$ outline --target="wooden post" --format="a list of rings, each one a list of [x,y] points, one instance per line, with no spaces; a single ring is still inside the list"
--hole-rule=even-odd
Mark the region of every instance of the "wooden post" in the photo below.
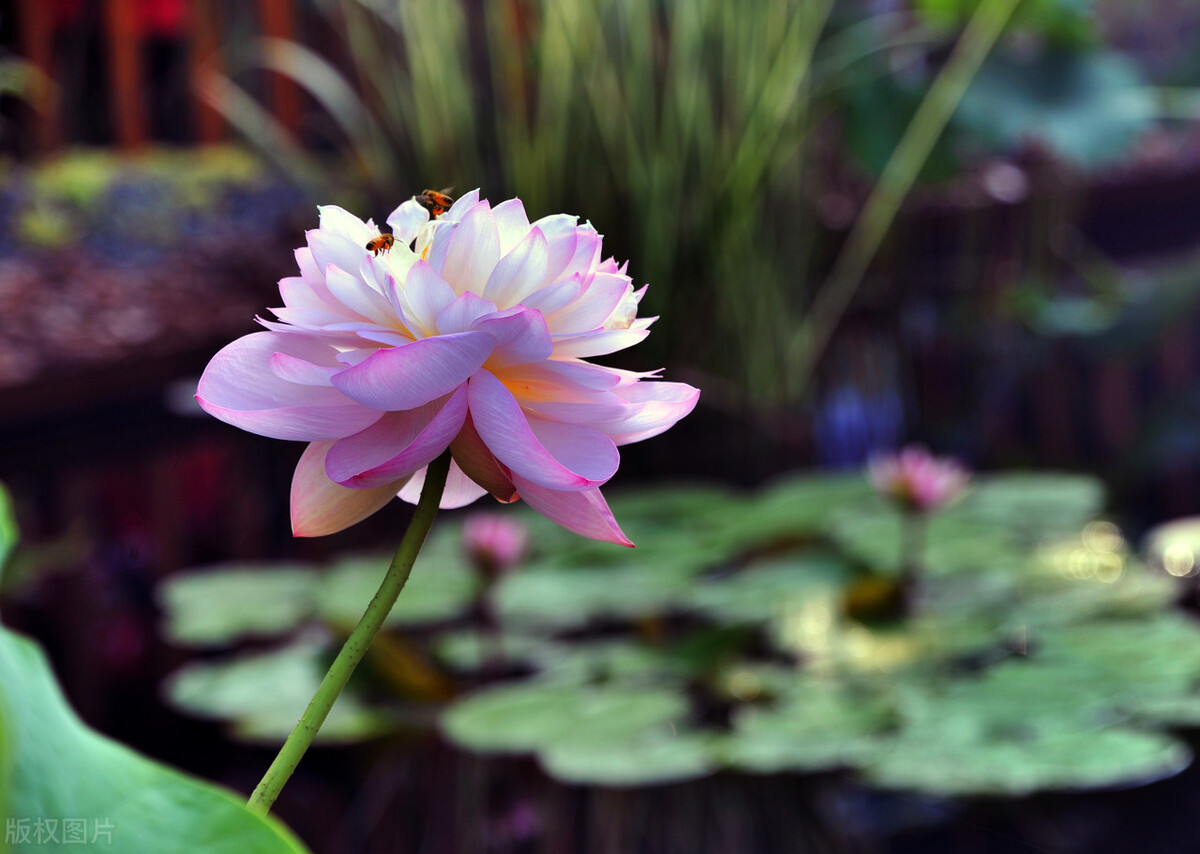
[[[221,115],[198,94],[204,75],[222,71],[222,66],[218,34],[219,28],[212,0],[191,0],[189,22],[188,67],[189,85],[191,89],[192,117],[192,132],[195,143],[209,144],[221,141],[225,136],[225,124]]]
[[[106,46],[111,104],[115,142],[120,148],[131,149],[142,145],[146,138],[146,120],[142,95],[143,70],[141,53],[142,42],[134,0],[107,0],[105,7]]]
[[[301,113],[300,91],[294,81],[283,75],[271,72],[269,76],[270,101],[275,118],[290,132],[294,134],[299,130]],[[295,40],[295,26],[292,0],[258,0],[259,22],[264,37],[286,40]]]
[[[37,3],[26,3],[17,5],[17,24],[19,28],[20,54],[40,71],[46,81],[51,81],[51,85],[41,86],[33,93],[31,104],[34,112],[33,121],[33,145],[36,152],[42,154],[59,147],[62,140],[61,107],[56,88],[52,83],[55,79],[53,63],[53,10]]]

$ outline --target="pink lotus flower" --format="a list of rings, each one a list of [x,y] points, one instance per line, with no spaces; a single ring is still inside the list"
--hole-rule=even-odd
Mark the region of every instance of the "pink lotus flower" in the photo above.
[[[969,472],[955,460],[931,455],[923,446],[911,445],[897,453],[872,459],[869,466],[870,479],[877,492],[894,500],[907,510],[919,512],[930,512],[950,503],[963,491],[969,479]]]
[[[644,288],[635,292],[623,266],[601,258],[601,234],[571,215],[552,215],[530,224],[520,200],[510,199],[493,208],[473,190],[435,221],[414,199],[401,204],[389,218],[395,246],[376,255],[364,248],[380,231],[337,206],[320,207],[320,227],[307,233],[308,246],[295,251],[301,275],[279,282],[284,308],[273,309],[279,321],[258,320],[267,330],[237,339],[215,355],[200,380],[197,397],[204,410],[230,424],[264,436],[310,442],[295,471],[291,496],[292,531],[299,536],[325,535],[345,528],[372,514],[396,495],[415,503],[423,482],[425,467],[449,446],[454,459],[441,507],[463,507],[488,492],[504,503],[521,498],[559,525],[588,537],[629,545],[599,491],[619,467],[618,446],[660,434],[693,409],[700,392],[686,384],[656,382],[658,372],[638,373],[595,365],[583,359],[621,350],[643,340],[653,319],[635,319]]]
[[[461,535],[463,549],[472,562],[487,575],[494,576],[505,572],[515,566],[524,558],[528,545],[528,529],[523,523],[497,514],[480,512],[472,514],[464,522]]]

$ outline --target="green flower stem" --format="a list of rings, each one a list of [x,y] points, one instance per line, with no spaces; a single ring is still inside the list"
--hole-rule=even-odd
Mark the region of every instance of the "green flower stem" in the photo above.
[[[437,513],[449,470],[450,456],[448,451],[428,466],[423,489],[413,517],[380,587],[329,669],[308,707],[248,801],[248,810],[259,815],[266,815],[314,739],[336,700],[377,634],[404,586]]]

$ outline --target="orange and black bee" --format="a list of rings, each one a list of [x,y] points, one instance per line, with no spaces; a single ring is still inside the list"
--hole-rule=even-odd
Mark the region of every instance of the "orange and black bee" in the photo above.
[[[394,236],[389,233],[383,233],[368,242],[365,248],[370,251],[376,256],[391,249],[395,242]]]
[[[432,217],[436,217],[443,213],[454,203],[454,199],[442,191],[437,191],[430,189],[425,189],[422,193],[415,197],[418,202],[429,211]]]

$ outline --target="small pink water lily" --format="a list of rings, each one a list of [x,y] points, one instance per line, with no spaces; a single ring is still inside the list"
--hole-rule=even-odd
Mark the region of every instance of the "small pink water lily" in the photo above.
[[[463,549],[472,562],[487,574],[493,576],[501,574],[515,566],[524,558],[528,547],[528,528],[522,522],[492,513],[474,513],[464,521],[461,535]]]
[[[906,509],[918,512],[931,512],[944,506],[959,496],[969,480],[969,471],[953,459],[935,456],[922,446],[910,445],[898,453],[874,458],[869,463],[869,473],[872,484],[879,493],[894,500]]]
[[[377,255],[365,249],[380,229],[335,206],[320,207],[320,227],[307,233],[307,246],[295,252],[301,275],[280,280],[284,307],[273,309],[278,321],[258,320],[267,329],[233,341],[214,356],[200,380],[197,397],[205,411],[235,426],[268,437],[309,442],[294,475],[291,494],[292,532],[301,537],[339,532],[375,512],[397,495],[411,503],[418,499],[426,466],[448,447],[454,458],[441,507],[461,507],[489,492],[503,503],[521,499],[555,522],[586,537],[629,545],[599,490],[619,466],[618,446],[658,435],[693,410],[700,392],[685,384],[656,381],[659,372],[639,373],[596,365],[584,360],[627,348],[644,338],[653,319],[636,319],[637,306],[646,289],[635,290],[623,264],[601,259],[601,234],[571,215],[552,215],[530,223],[518,198],[492,206],[473,190],[435,220],[415,199],[402,203],[388,218],[396,243]]]

